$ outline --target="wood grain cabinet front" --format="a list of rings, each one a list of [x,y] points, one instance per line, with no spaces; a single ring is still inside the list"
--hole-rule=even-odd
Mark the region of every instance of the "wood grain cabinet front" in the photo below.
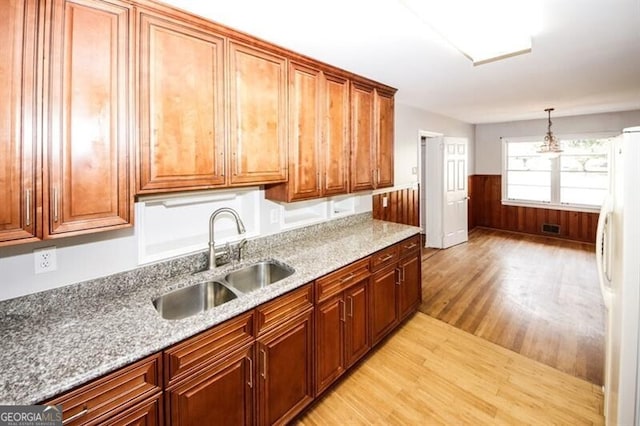
[[[398,298],[398,310],[399,320],[402,321],[417,310],[422,300],[421,260],[420,235],[404,240],[399,245],[400,255],[400,259],[398,263]]]
[[[378,87],[371,84],[353,81],[351,85],[351,124],[352,128],[351,145],[351,192],[394,186],[394,90],[388,88]]]
[[[65,393],[45,403],[49,405],[62,405],[63,413],[63,421],[65,425],[133,424],[137,424],[135,418],[148,420],[150,424],[161,424],[160,411],[162,407],[160,397],[162,393],[161,372],[161,354],[156,354],[80,387],[76,390]]]
[[[137,7],[138,65],[139,157],[137,175],[138,193],[214,188],[225,185],[225,114],[224,95],[225,73],[224,68],[226,38],[209,28],[202,21]]]
[[[228,65],[229,75],[228,79],[229,97],[227,106],[229,115],[229,147],[230,185],[262,184],[287,180],[287,74],[286,59],[278,54],[234,40],[229,41]]]
[[[316,310],[316,396],[324,391],[371,348],[369,324],[370,313],[369,288],[370,283],[369,258],[365,258],[325,276],[316,281],[316,298],[318,302]]]
[[[38,27],[37,20],[40,2],[36,0],[7,0],[2,5],[0,15],[0,73],[0,97],[2,101],[0,105],[0,246],[20,242],[36,241],[42,232],[38,212],[39,201],[36,192],[37,141],[36,110],[37,41]]]
[[[220,424],[237,425],[252,425],[254,420],[254,397],[255,393],[254,358],[254,345],[250,344],[235,351],[212,364],[205,366],[184,380],[165,390],[166,421],[168,425],[195,426]]]
[[[255,308],[257,325],[256,354],[256,369],[258,425],[287,424],[313,400],[314,394],[313,380],[314,356],[313,350],[314,324],[313,285],[308,284]]]
[[[268,187],[265,194],[268,199],[288,202],[348,193],[349,119],[349,81],[315,66],[289,61],[289,178],[287,182]]]
[[[130,139],[133,102],[132,84],[133,62],[133,6],[127,2],[91,0],[54,0],[46,13],[50,20],[50,32],[45,33],[45,55],[48,59],[47,75],[44,86],[45,114],[43,152],[43,238],[50,238],[132,226],[133,216],[133,144]]]

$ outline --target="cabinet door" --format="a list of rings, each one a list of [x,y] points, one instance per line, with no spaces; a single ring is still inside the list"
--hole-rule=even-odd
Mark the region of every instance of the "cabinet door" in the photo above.
[[[38,231],[36,224],[36,178],[35,174],[36,144],[36,60],[38,0],[7,0],[0,9],[0,74],[0,97],[2,101],[0,105],[0,245],[12,243],[18,241],[33,241]]]
[[[138,180],[138,192],[156,192],[162,190],[177,190],[214,187],[225,184],[224,167],[225,136],[224,125],[224,38],[184,21],[176,21],[143,9],[138,12],[139,50],[139,118],[140,122]]]
[[[128,410],[101,423],[105,426],[158,426],[163,424],[162,419],[163,414],[162,405],[162,393],[159,393],[158,395]]]
[[[313,400],[313,312],[312,310],[274,330],[258,340],[257,345],[257,367],[259,424],[267,425],[287,423]]]
[[[348,185],[349,180],[349,81],[340,77],[325,74],[324,85],[324,123],[322,153],[323,174],[322,179],[322,191],[324,196],[340,194],[346,194],[349,189]]]
[[[342,294],[341,294],[322,303],[316,307],[316,395],[318,395],[342,374],[345,368],[344,357],[344,329],[343,325],[345,317],[345,308]]]
[[[290,112],[289,149],[289,184],[291,188],[290,200],[296,200],[320,197],[320,152],[322,115],[321,114],[321,72],[292,62],[289,69],[290,86],[289,97]]]
[[[166,416],[166,423],[171,425],[192,426],[215,424],[244,425],[251,425],[253,421],[254,376],[253,367],[253,345],[232,353],[219,363],[202,369],[200,374],[192,376],[181,383],[165,391],[167,411]]]
[[[401,260],[399,266],[399,282],[400,280],[398,299],[398,307],[400,320],[405,318],[417,309],[421,301],[421,261],[420,252],[417,253]]]
[[[394,99],[393,94],[382,92],[376,90],[376,167],[375,185],[377,188],[393,186],[394,180]]]
[[[286,102],[286,58],[230,40],[229,45],[229,94],[231,170],[230,183],[237,185],[255,184],[285,181],[287,177]]]
[[[383,338],[387,333],[393,329],[398,322],[396,296],[396,285],[398,285],[397,277],[396,264],[393,264],[373,274],[371,281],[371,314],[372,340],[374,344]]]
[[[370,87],[353,82],[351,86],[351,122],[352,126],[351,143],[351,180],[350,178],[351,191],[374,189],[375,159],[374,118],[374,89]]]
[[[44,206],[44,237],[75,234],[130,226],[132,221],[131,160],[129,133],[131,107],[132,35],[131,4],[90,0],[55,0],[53,4],[49,77],[47,126],[48,138],[44,155],[45,163]]]
[[[360,358],[367,353],[371,346],[370,336],[368,327],[369,319],[369,279],[366,279],[345,291],[346,316],[345,349],[345,363],[347,368]]]

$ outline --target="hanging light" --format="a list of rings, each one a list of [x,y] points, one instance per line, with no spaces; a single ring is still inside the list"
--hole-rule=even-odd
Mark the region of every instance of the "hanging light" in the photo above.
[[[546,134],[544,138],[544,142],[539,148],[538,153],[542,154],[546,154],[552,156],[557,156],[563,151],[560,148],[559,141],[552,132],[551,129],[552,122],[550,116],[552,111],[554,111],[554,108],[548,108],[544,111],[548,113],[548,129]]]

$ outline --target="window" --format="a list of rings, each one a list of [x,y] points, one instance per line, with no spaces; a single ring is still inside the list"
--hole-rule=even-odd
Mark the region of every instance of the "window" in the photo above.
[[[601,205],[609,189],[609,153],[613,138],[591,137],[581,138],[560,138],[560,146],[563,151],[557,158],[537,153],[542,142],[529,139],[503,139],[503,204],[540,206],[571,210],[597,210]]]

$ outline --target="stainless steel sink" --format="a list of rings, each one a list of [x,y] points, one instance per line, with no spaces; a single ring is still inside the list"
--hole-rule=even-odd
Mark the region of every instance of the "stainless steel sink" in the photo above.
[[[153,300],[153,304],[161,316],[165,319],[173,320],[186,318],[193,315],[223,304],[238,297],[234,292],[218,281],[209,281],[172,291]]]
[[[231,272],[225,276],[225,281],[235,289],[243,293],[249,293],[258,289],[265,287],[283,279],[291,275],[295,272],[292,268],[272,261],[263,261],[245,267],[236,271]]]

